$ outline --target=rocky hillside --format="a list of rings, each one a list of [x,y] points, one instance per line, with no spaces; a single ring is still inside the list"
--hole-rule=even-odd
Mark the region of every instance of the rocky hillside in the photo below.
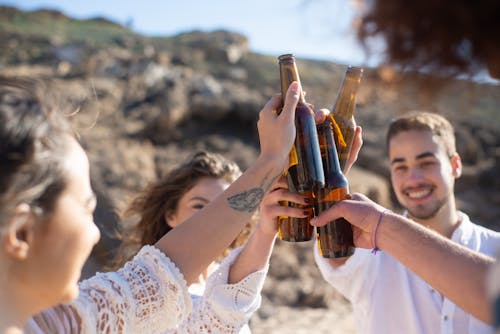
[[[247,37],[229,31],[191,32],[171,37],[146,38],[106,19],[74,20],[54,11],[23,12],[11,7],[0,7],[0,74],[34,76],[43,79],[60,94],[61,105],[68,106],[73,113],[71,119],[80,134],[91,161],[93,183],[99,198],[96,220],[103,230],[103,238],[86,269],[89,274],[107,260],[106,253],[117,244],[112,236],[118,220],[112,209],[121,207],[128,197],[193,151],[202,148],[222,153],[236,160],[244,170],[258,155],[256,124],[259,110],[273,93],[279,91],[279,78],[276,55],[257,54],[249,50]],[[357,121],[363,128],[364,144],[357,165],[349,176],[352,190],[362,192],[387,206],[398,209],[390,190],[385,152],[385,133],[388,122],[395,115],[410,110],[428,110],[446,115],[456,125],[458,148],[465,164],[464,176],[457,183],[458,206],[482,224],[500,231],[500,86],[412,73],[399,73],[387,68],[366,69],[357,100]],[[319,317],[331,314],[333,307],[349,316],[349,309],[335,292],[323,283],[311,257],[310,244],[295,245],[278,242],[266,286],[263,306],[254,322],[254,333],[271,333],[265,322],[280,319],[281,310],[293,311],[303,307]],[[302,81],[308,100],[318,107],[332,107],[346,65],[298,59]]]

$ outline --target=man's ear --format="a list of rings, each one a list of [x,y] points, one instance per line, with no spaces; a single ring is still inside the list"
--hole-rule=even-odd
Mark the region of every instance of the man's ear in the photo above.
[[[28,255],[32,244],[34,231],[33,229],[35,218],[29,205],[24,203],[18,205],[15,209],[14,215],[9,220],[4,238],[4,245],[6,253],[18,260],[24,260]]]
[[[461,176],[462,172],[462,164],[461,159],[458,153],[455,153],[451,158],[450,162],[451,160],[452,173],[455,178],[459,178]]]

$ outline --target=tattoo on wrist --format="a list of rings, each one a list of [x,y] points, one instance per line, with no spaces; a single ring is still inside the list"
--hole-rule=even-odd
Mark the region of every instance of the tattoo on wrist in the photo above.
[[[257,209],[261,202],[266,192],[274,182],[280,175],[272,177],[270,181],[268,181],[269,176],[269,172],[263,179],[260,186],[246,190],[229,197],[228,200],[230,207],[238,211],[240,211],[252,213]]]

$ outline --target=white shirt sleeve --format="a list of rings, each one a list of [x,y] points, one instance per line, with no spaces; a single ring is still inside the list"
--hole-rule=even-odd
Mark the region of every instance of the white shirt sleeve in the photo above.
[[[371,285],[373,284],[373,279],[366,275],[370,262],[376,262],[376,255],[371,254],[369,249],[356,248],[355,253],[342,265],[334,268],[325,257],[324,259],[319,252],[317,241],[315,241],[314,250],[314,259],[324,279],[338,291],[353,303],[357,302],[361,299],[363,292],[369,290]]]
[[[268,266],[262,270],[257,271],[250,274],[237,283],[233,284],[228,284],[229,269],[241,251],[241,247],[232,251],[222,262],[218,269],[208,277],[205,290],[203,297],[193,299],[193,309],[188,318],[174,331],[168,333],[249,333],[247,324],[250,318],[259,307],[261,303],[261,293],[268,270]]]
[[[191,310],[191,301],[184,277],[172,261],[163,253],[154,246],[144,246],[137,255],[122,268],[116,272],[100,273],[80,284],[80,294],[74,302],[41,313],[28,321],[26,333],[58,333],[63,328],[65,333],[156,333],[163,332],[178,325]]]

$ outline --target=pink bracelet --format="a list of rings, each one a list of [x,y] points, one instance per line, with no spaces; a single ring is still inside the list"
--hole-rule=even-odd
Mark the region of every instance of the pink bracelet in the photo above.
[[[380,250],[377,246],[376,237],[378,229],[382,219],[386,212],[391,211],[387,209],[381,212],[380,212],[373,234],[373,248],[371,252],[374,256]]]

